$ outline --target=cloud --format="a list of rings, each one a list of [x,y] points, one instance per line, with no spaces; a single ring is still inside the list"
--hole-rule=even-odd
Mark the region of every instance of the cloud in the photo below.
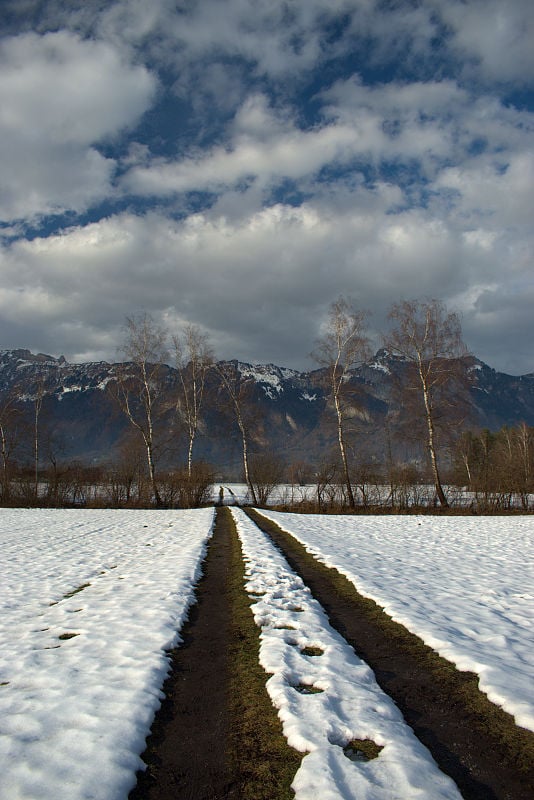
[[[123,177],[122,187],[133,194],[163,196],[182,192],[206,190],[219,191],[251,179],[257,179],[264,185],[280,178],[298,179],[317,172],[327,164],[345,164],[363,147],[362,139],[372,137],[372,131],[358,131],[342,124],[327,125],[307,131],[299,130],[290,119],[279,116],[268,108],[264,97],[255,95],[249,98],[236,114],[229,143],[177,160],[156,159],[148,167],[134,167]]]
[[[172,0],[94,0],[26,0],[2,6],[6,23],[0,43],[0,214],[5,221],[0,248],[0,335],[5,346],[23,346],[76,358],[114,358],[124,316],[145,310],[172,326],[194,321],[210,333],[219,355],[303,367],[331,300],[343,293],[374,313],[372,328],[380,330],[390,303],[404,297],[435,296],[462,312],[469,346],[497,368],[531,371],[532,355],[523,344],[534,333],[525,298],[531,298],[534,245],[531,222],[534,180],[533,119],[531,96],[522,91],[523,110],[512,105],[513,91],[524,90],[533,73],[529,42],[533,14],[531,3],[472,0],[383,1],[373,0],[309,0],[301,2],[238,0],[177,3]],[[30,222],[34,238],[24,238]]]
[[[190,87],[197,87],[205,68],[217,63],[219,71],[234,70],[240,60],[239,70],[251,77],[267,77],[285,82],[289,70],[294,79],[316,65],[327,54],[334,55],[335,47],[332,37],[325,36],[325,26],[339,27],[339,19],[357,12],[362,3],[351,0],[309,0],[305,3],[288,3],[284,0],[272,0],[267,4],[259,4],[252,0],[228,0],[223,4],[215,0],[205,0],[201,3],[177,3],[172,0],[113,0],[92,0],[91,4],[82,0],[47,0],[46,4],[35,0],[25,0],[26,6],[22,12],[12,0],[3,0],[10,5],[10,17],[16,17],[19,26],[28,25],[29,20],[42,32],[64,28],[87,37],[96,37],[124,50],[147,53],[151,62],[172,72]]]
[[[356,81],[349,81],[325,93],[324,122],[306,129],[300,128],[287,108],[275,109],[269,106],[267,98],[260,94],[251,94],[237,110],[229,130],[228,140],[208,150],[196,151],[178,159],[155,158],[152,163],[132,168],[123,178],[122,187],[133,194],[163,196],[197,190],[219,191],[255,179],[265,186],[284,177],[298,181],[309,176],[316,175],[325,167],[346,167],[365,158],[377,165],[384,160],[400,159],[421,161],[450,158],[453,148],[454,131],[449,119],[452,104],[468,106],[468,97],[453,85],[420,85],[416,87],[390,87],[379,90],[366,90]],[[433,117],[429,101],[424,120],[419,111],[426,98],[431,99],[437,112]]]
[[[106,43],[82,40],[74,34],[62,31],[39,36],[32,32],[0,41],[0,161],[2,165],[2,187],[0,191],[0,214],[5,221],[68,210],[81,211],[110,193],[115,162],[98,151],[96,145],[136,122],[153,100],[156,81],[144,67],[123,63],[117,52]]]
[[[414,158],[423,163],[437,167],[446,162],[466,160],[477,150],[481,153],[493,152],[502,154],[519,147],[531,148],[534,119],[533,114],[506,107],[494,95],[476,95],[451,80],[401,83],[395,81],[366,87],[357,76],[336,83],[320,95],[324,102],[324,115],[349,126],[371,114],[376,120],[376,127],[384,133],[375,146],[381,158]]]
[[[452,47],[463,64],[466,56],[468,60],[465,71],[488,81],[509,82],[521,85],[532,85],[534,81],[534,7],[530,0],[507,0],[506,4],[498,0],[471,0],[467,3],[456,0],[439,0],[438,7],[444,21],[452,29]]]
[[[387,3],[380,0],[308,0],[302,3],[274,0],[264,5],[251,0],[205,0],[201,3],[176,3],[171,0],[113,0],[92,0],[91,4],[82,0],[3,0],[9,19],[16,19],[19,27],[34,25],[42,32],[61,28],[107,41],[119,48],[148,51],[152,62],[171,70],[191,85],[197,85],[207,64],[217,63],[220,71],[225,70],[230,59],[243,61],[249,77],[264,77],[287,84],[287,75],[295,83],[320,64],[360,53],[367,64],[373,68],[400,63],[423,77],[438,70],[450,77],[464,75],[472,80],[507,82],[531,86],[534,73],[534,56],[532,46],[534,10],[529,0],[428,0],[424,3],[402,0]]]
[[[340,17],[354,12],[354,0],[309,0],[305,3],[288,3],[283,0],[273,0],[267,4],[259,4],[249,0],[230,0],[223,4],[214,0],[205,0],[185,7],[179,14],[170,16],[166,4],[160,4],[166,31],[163,35],[163,48],[160,53],[178,72],[200,59],[222,61],[229,56],[241,58],[252,68],[255,76],[268,76],[272,79],[286,80],[287,73],[291,73],[294,79],[323,59],[329,45],[325,38],[325,25],[338,22]]]
[[[311,366],[307,358],[330,302],[341,293],[354,297],[357,304],[374,312],[373,327],[379,331],[390,303],[403,297],[437,296],[463,310],[472,350],[483,351],[487,326],[478,327],[489,294],[506,296],[510,263],[514,257],[514,237],[466,236],[452,224],[437,221],[425,210],[408,210],[392,214],[387,212],[388,192],[360,190],[352,207],[341,212],[323,204],[304,204],[297,208],[279,204],[230,220],[212,212],[177,221],[157,212],[145,215],[123,214],[52,237],[11,243],[0,254],[0,334],[4,342],[56,353],[65,352],[70,359],[113,358],[124,316],[146,310],[165,322],[179,325],[188,320],[200,325],[210,334],[219,355],[299,367]],[[510,315],[496,314],[491,341],[509,341],[513,327]],[[516,266],[515,281],[528,280],[529,266]],[[511,363],[500,348],[501,368]],[[533,324],[524,318],[525,335]]]
[[[328,171],[328,191],[332,197],[352,179],[353,184],[399,184],[395,199],[397,205],[431,204],[437,215],[448,215],[451,204],[466,217],[493,214],[498,206],[502,210],[497,224],[507,224],[505,215],[524,225],[530,209],[533,114],[508,108],[488,95],[476,97],[452,81],[364,86],[358,77],[338,82],[321,94],[323,123],[301,129],[290,107],[272,108],[264,94],[251,94],[236,112],[227,129],[227,140],[210,148],[192,149],[188,154],[173,159],[151,158],[146,152],[141,162],[128,167],[121,181],[122,190],[134,196],[171,197],[190,192],[211,192],[218,197],[218,208],[224,207],[224,198],[231,190],[234,208],[239,205],[239,192],[245,206],[252,200],[257,207],[270,200],[273,190],[290,180],[307,198],[325,196],[324,170]]]
[[[523,280],[509,282],[503,280],[499,283],[480,288],[476,295],[476,300],[469,313],[463,315],[464,330],[467,337],[471,337],[477,346],[476,355],[494,367],[513,375],[523,374],[527,371],[533,374],[532,363],[532,340],[533,336],[532,309],[534,301],[534,279],[525,279],[523,275]]]
[[[500,226],[530,229],[532,221],[532,210],[534,206],[534,152],[520,152],[480,159],[473,162],[468,161],[460,166],[448,168],[442,171],[435,184],[436,188],[450,189],[457,193],[455,204],[457,211],[465,217],[481,220],[491,218],[490,223],[493,227]]]

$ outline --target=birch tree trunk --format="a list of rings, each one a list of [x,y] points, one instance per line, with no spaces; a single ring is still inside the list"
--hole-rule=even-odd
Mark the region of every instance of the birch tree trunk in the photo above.
[[[248,443],[249,435],[244,413],[243,408],[246,403],[237,365],[222,364],[218,364],[217,369],[223,385],[227,393],[234,411],[237,424],[241,434],[243,469],[244,476],[251,499],[254,505],[258,505],[257,497],[253,482],[250,473]]]
[[[364,332],[364,324],[367,316],[365,312],[356,311],[345,298],[341,297],[330,306],[328,320],[325,333],[317,341],[312,357],[328,371],[331,396],[333,400],[337,421],[337,436],[348,503],[351,509],[355,509],[355,500],[351,480],[345,437],[345,421],[347,409],[355,401],[355,397],[349,397],[348,384],[351,369],[362,364],[369,355],[369,341]]]
[[[456,314],[447,312],[443,304],[436,300],[417,301],[413,300],[394,304],[388,317],[393,327],[384,338],[384,345],[391,353],[402,357],[401,372],[404,391],[413,396],[419,395],[422,401],[416,413],[424,415],[426,444],[436,495],[442,508],[450,506],[443,488],[439,469],[436,424],[439,411],[443,421],[447,420],[449,430],[453,424],[452,409],[460,403],[468,388],[468,376],[462,360],[468,353],[462,339],[460,321]]]
[[[166,332],[157,326],[148,314],[138,318],[127,318],[125,338],[122,351],[129,362],[116,369],[117,383],[116,398],[121,409],[131,424],[140,434],[144,443],[149,477],[154,502],[158,507],[162,504],[156,473],[155,442],[155,421],[165,411],[164,398],[165,386],[163,373],[164,361],[166,357]]]

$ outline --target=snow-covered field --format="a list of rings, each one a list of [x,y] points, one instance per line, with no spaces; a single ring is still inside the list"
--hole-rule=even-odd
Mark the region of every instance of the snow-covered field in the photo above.
[[[142,766],[140,755],[161,695],[161,688],[168,666],[164,651],[176,643],[199,573],[199,564],[212,528],[213,510],[176,511],[2,510],[0,521],[0,785],[0,796],[5,800],[124,800],[135,783],[135,771]]]
[[[415,736],[392,701],[379,687],[370,668],[356,656],[353,650],[329,624],[325,613],[279,552],[241,510],[233,509],[247,565],[247,590],[256,598],[252,608],[256,622],[261,628],[260,663],[270,676],[267,689],[283,723],[284,733],[290,745],[306,754],[292,784],[297,800],[337,800],[355,798],[362,800],[462,800],[455,783],[440,771],[428,752]],[[372,741],[383,748],[377,758],[366,762],[347,758],[343,748],[355,739]],[[313,647],[319,648],[323,654],[308,655],[302,650]]]
[[[431,484],[392,489],[388,484],[367,484],[365,488],[365,500],[367,504],[387,508],[391,507],[392,501],[405,507],[416,505],[432,507],[435,499],[435,488]],[[266,504],[270,506],[298,506],[301,502],[317,502],[317,484],[279,484],[274,486]],[[457,486],[444,486],[451,507],[468,509],[485,505],[486,499]],[[242,504],[251,504],[250,491],[245,483],[223,483],[223,501],[225,505]],[[343,486],[330,485],[328,492],[323,492],[323,502],[327,504],[330,499],[343,502]],[[488,508],[506,508],[501,493],[495,492],[487,498]],[[513,508],[522,509],[522,499],[516,494],[511,500],[506,496],[506,502]],[[218,502],[220,484],[215,484],[212,489],[212,502]],[[353,486],[357,503],[363,501],[361,488]],[[530,494],[527,497],[529,509],[534,507],[534,495]]]
[[[4,800],[125,800],[133,784],[167,670],[165,650],[177,643],[212,527],[213,509],[179,511],[2,509],[0,524],[0,797]],[[514,714],[518,723],[534,730],[534,700],[530,692],[534,674],[533,518],[413,517],[330,517],[262,512],[296,535],[313,552],[345,573],[361,592],[372,597],[392,615],[461,668],[476,671],[487,694]],[[372,800],[413,797],[457,799],[456,786],[443,776],[403,722],[393,703],[379,690],[369,669],[330,627],[318,605],[257,528],[235,508],[249,564],[249,592],[265,592],[253,608],[262,631],[262,664],[270,672],[269,691],[281,713],[290,743],[308,752],[294,782],[298,798],[359,797]],[[377,759],[363,764],[352,764],[342,751],[349,738],[371,739],[384,748]],[[303,695],[295,688],[301,684],[325,690],[321,693]],[[321,657],[300,652],[307,646],[320,647]]]
[[[336,516],[303,515],[261,511],[264,515],[292,534],[323,562],[336,568],[354,583],[360,593],[373,599],[394,619],[416,634],[435,650],[463,670],[470,670],[480,675],[480,686],[490,699],[513,715],[518,725],[534,731],[534,517]]]

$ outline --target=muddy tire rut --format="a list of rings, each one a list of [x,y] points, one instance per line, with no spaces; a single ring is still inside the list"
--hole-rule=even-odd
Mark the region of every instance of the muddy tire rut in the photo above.
[[[494,705],[479,691],[477,675],[458,671],[451,663],[440,657],[417,637],[395,622],[374,602],[358,594],[353,585],[336,570],[327,567],[314,559],[296,539],[280,529],[276,524],[252,510],[247,510],[248,515],[274,542],[326,611],[332,626],[351,644],[358,656],[371,667],[380,686],[395,702],[422,743],[427,747],[442,770],[454,780],[465,800],[531,800],[534,796],[534,734],[515,725],[513,717]]]
[[[228,683],[228,646],[230,615],[226,594],[226,576],[229,569],[230,552],[227,533],[216,529],[209,544],[201,578],[196,591],[197,602],[189,609],[189,619],[181,629],[182,644],[171,653],[171,671],[163,687],[165,698],[153,724],[143,759],[147,764],[147,771],[138,774],[137,787],[129,794],[129,800],[216,800],[233,797],[224,744],[228,740],[229,726],[227,687]]]
[[[170,654],[171,670],[163,688],[165,698],[154,721],[143,759],[147,764],[128,800],[285,800],[295,796],[289,786],[303,756],[288,747],[265,688],[267,677],[258,663],[259,631],[255,626],[244,586],[244,567],[237,533],[229,509],[217,508],[214,530],[196,592],[196,601],[181,632],[183,643]],[[513,718],[489,702],[477,687],[477,677],[457,670],[370,601],[360,596],[346,578],[315,560],[294,538],[251,509],[248,516],[270,537],[327,612],[330,622],[372,669],[381,688],[391,696],[422,743],[429,749],[440,768],[456,782],[464,800],[530,800],[534,795],[534,734],[514,725]]]
[[[170,673],[163,687],[165,697],[153,723],[143,758],[148,768],[137,774],[137,786],[130,792],[129,800],[288,800],[295,795],[289,787],[303,757],[288,746],[282,732],[282,727],[265,688],[266,676],[259,663],[259,636],[250,607],[251,601],[244,588],[244,565],[238,537],[230,511],[226,508],[217,508],[214,531],[203,566],[203,574],[196,588],[196,602],[189,611],[189,618],[181,630],[182,644],[170,654]]]

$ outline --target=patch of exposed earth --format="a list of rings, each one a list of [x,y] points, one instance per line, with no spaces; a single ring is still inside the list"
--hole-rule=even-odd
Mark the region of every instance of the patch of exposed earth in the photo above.
[[[130,794],[130,800],[218,800],[224,798],[279,798],[292,796],[289,786],[301,756],[289,750],[270,749],[251,732],[269,712],[267,692],[249,685],[236,702],[236,682],[232,682],[235,665],[235,644],[249,636],[252,619],[239,622],[235,612],[236,594],[231,585],[240,546],[228,509],[218,509],[215,529],[204,565],[204,575],[197,588],[197,601],[182,632],[183,644],[171,654],[171,672],[164,687],[165,699],[157,715],[143,756],[148,770],[138,775],[138,785]],[[271,537],[326,611],[332,624],[372,669],[382,689],[393,698],[409,724],[445,773],[453,778],[465,800],[530,800],[534,795],[534,734],[515,726],[513,718],[488,701],[478,689],[476,675],[458,671],[407,630],[390,619],[375,603],[358,595],[353,585],[337,572],[319,563],[292,537],[255,512],[249,512],[255,523]],[[268,676],[260,674],[259,679],[264,684]],[[258,703],[246,693],[262,698]],[[249,604],[243,589],[243,602]],[[240,752],[239,742],[247,752]]]

